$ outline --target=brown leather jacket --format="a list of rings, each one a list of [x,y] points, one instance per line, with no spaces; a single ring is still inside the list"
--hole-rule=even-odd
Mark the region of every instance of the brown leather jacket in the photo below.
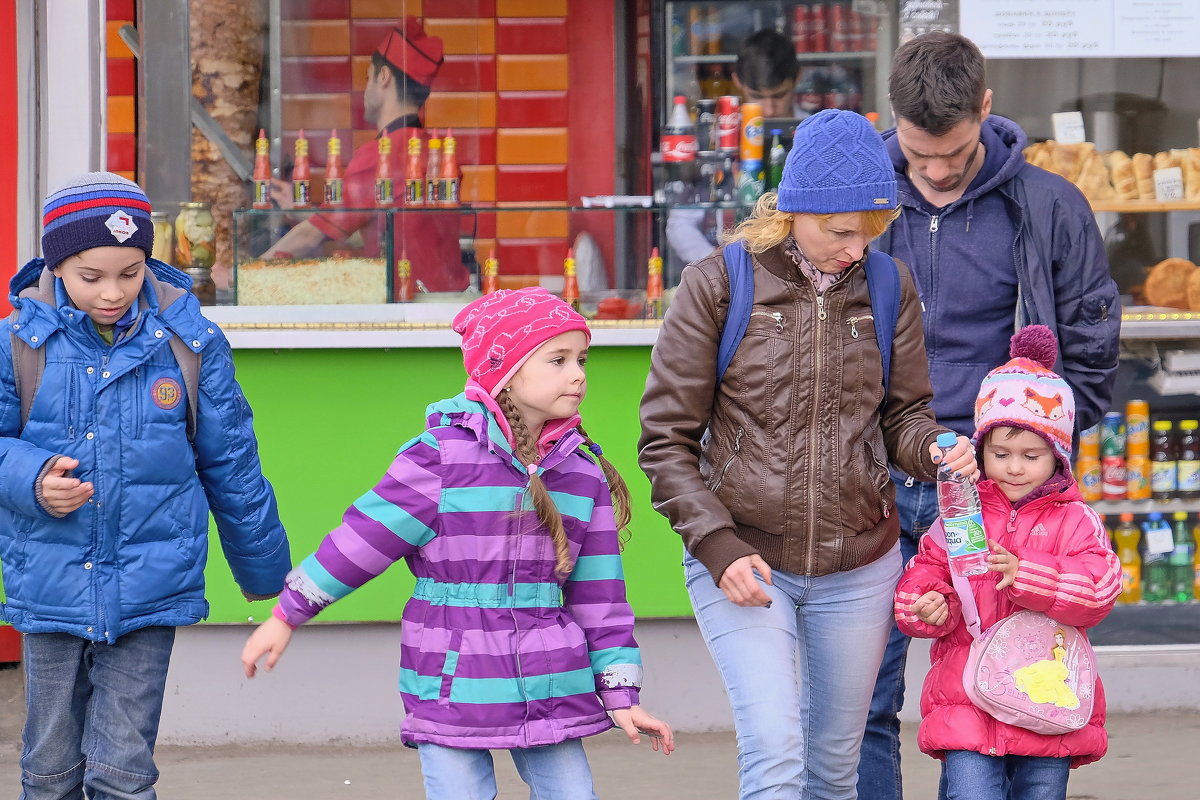
[[[907,267],[898,261],[902,303],[894,339],[887,403],[883,405],[882,363],[875,336],[867,282],[861,261],[818,299],[814,286],[780,245],[754,257],[754,307],[746,333],[720,385],[716,385],[716,356],[728,305],[728,280],[721,250],[685,268],[655,346],[641,409],[640,465],[651,481],[653,503],[717,582],[733,560],[758,552],[773,569],[814,576],[849,570],[878,559],[892,548],[899,534],[888,460],[920,480],[936,479],[928,448],[944,427],[937,424],[929,407],[931,396],[919,298]]]

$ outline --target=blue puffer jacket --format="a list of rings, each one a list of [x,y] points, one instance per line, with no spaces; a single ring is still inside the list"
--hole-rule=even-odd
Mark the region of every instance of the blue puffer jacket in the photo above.
[[[202,316],[186,274],[150,259],[134,325],[110,347],[101,340],[88,316],[72,306],[61,283],[35,258],[12,281],[10,299],[20,316],[0,336],[0,553],[6,597],[0,615],[23,633],[64,632],[91,640],[114,642],[123,634],[143,627],[188,625],[205,618],[204,573],[208,547],[208,514],[211,509],[235,580],[248,595],[270,595],[281,591],[291,557],[271,486],[262,474],[250,409],[235,378],[230,346],[219,328]],[[95,495],[81,508],[57,520],[35,500],[35,482],[47,461],[58,453],[80,460],[74,476],[94,484]],[[34,348],[45,348],[45,370],[24,430],[13,370],[11,332]],[[182,372],[167,342],[174,334],[200,354],[199,407],[194,443],[187,438],[187,402]]]

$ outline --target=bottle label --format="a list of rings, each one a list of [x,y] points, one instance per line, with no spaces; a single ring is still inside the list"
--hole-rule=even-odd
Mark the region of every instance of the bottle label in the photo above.
[[[1164,524],[1147,526],[1144,532],[1144,544],[1147,556],[1160,556],[1173,552],[1174,544],[1171,529]]]
[[[342,179],[327,179],[324,185],[324,192],[325,204],[330,205],[339,205],[344,202],[343,191],[343,183]]]
[[[1200,461],[1184,461],[1182,460],[1177,463],[1177,480],[1179,492],[1200,492]]]
[[[1167,493],[1175,491],[1177,487],[1177,480],[1176,461],[1154,461],[1151,468],[1151,488],[1154,493]]]
[[[981,511],[976,513],[959,517],[943,518],[948,552],[950,559],[967,556],[987,551],[987,544]]]
[[[665,134],[660,141],[660,150],[664,161],[671,162],[695,161],[697,148],[696,136],[692,135],[685,135]]]

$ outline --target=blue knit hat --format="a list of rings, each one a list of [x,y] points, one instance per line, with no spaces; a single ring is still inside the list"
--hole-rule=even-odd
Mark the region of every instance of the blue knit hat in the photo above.
[[[145,194],[137,184],[111,172],[93,172],[72,178],[50,194],[44,205],[42,247],[46,267],[52,269],[71,256],[91,248],[105,246],[123,246],[141,248],[149,259],[153,250],[153,224],[150,216],[151,206]]]
[[[787,158],[778,192],[777,207],[781,212],[828,214],[897,208],[895,172],[881,137],[865,117],[851,111],[828,109],[807,118],[796,130],[792,148]]]

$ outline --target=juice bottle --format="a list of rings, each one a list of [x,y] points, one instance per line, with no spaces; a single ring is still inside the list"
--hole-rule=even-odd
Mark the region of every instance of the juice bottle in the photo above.
[[[394,203],[394,196],[393,181],[391,169],[391,139],[385,136],[378,140],[378,160],[375,187],[375,195],[376,205],[382,207],[391,207]]]
[[[397,276],[396,299],[401,302],[407,302],[413,299],[411,283],[411,262],[408,260],[406,252],[402,251],[400,259],[397,265]]]
[[[428,143],[428,153],[426,167],[426,205],[439,205],[442,201],[439,190],[440,172],[441,168],[442,140],[438,138],[431,138]]]
[[[1141,557],[1139,551],[1139,543],[1141,533],[1133,521],[1133,513],[1122,513],[1119,518],[1119,523],[1114,532],[1113,537],[1116,543],[1116,552],[1121,565],[1121,592],[1118,598],[1118,602],[1125,604],[1140,602],[1142,593],[1141,576]]]
[[[310,184],[311,170],[308,141],[302,128],[295,142],[294,149],[294,163],[292,172],[293,192],[293,206],[297,208],[307,208],[310,204]]]
[[[1197,431],[1200,424],[1195,418],[1181,421],[1179,425],[1180,433],[1177,466],[1177,496],[1181,498],[1200,498],[1200,436]]]
[[[336,130],[334,130],[329,138],[327,146],[327,159],[324,177],[324,205],[337,207],[344,205],[344,179],[340,143]]]
[[[1173,539],[1173,548],[1168,557],[1170,576],[1170,589],[1169,598],[1179,603],[1188,603],[1194,599],[1194,567],[1195,545],[1192,532],[1188,525],[1188,513],[1183,511],[1174,512]]]
[[[481,289],[483,294],[489,294],[499,289],[498,274],[498,261],[495,255],[494,249],[491,249],[488,256],[483,265],[482,274]]]
[[[1168,500],[1174,497],[1177,489],[1177,468],[1178,452],[1173,434],[1173,423],[1169,420],[1156,420],[1152,426],[1151,447],[1151,492],[1154,500]]]
[[[448,129],[443,141],[443,151],[438,182],[438,205],[450,207],[458,206],[460,200],[459,195],[459,170],[456,155],[456,139],[452,136],[452,131]]]
[[[1174,548],[1174,543],[1171,528],[1159,512],[1151,512],[1143,524],[1142,550],[1142,561],[1143,599],[1148,603],[1160,603],[1168,599],[1171,583],[1168,556]]]
[[[648,264],[648,270],[646,294],[646,311],[645,315],[647,319],[656,320],[662,318],[662,307],[663,285],[662,273],[663,263],[658,248],[654,246]]]
[[[420,138],[416,136],[411,136],[408,141],[407,157],[405,173],[405,191],[404,204],[409,205],[423,205],[425,198],[425,178],[422,160],[422,143]]]
[[[564,260],[564,286],[562,294],[563,301],[569,304],[574,310],[579,311],[580,305],[578,284],[576,274],[576,267],[575,260],[573,256],[573,248],[569,248],[566,258]]]
[[[269,142],[265,135],[265,130],[261,128],[255,143],[255,159],[253,171],[254,191],[254,198],[252,207],[258,209],[268,209],[272,207],[272,203],[270,195],[271,181],[271,170],[269,154]]]

